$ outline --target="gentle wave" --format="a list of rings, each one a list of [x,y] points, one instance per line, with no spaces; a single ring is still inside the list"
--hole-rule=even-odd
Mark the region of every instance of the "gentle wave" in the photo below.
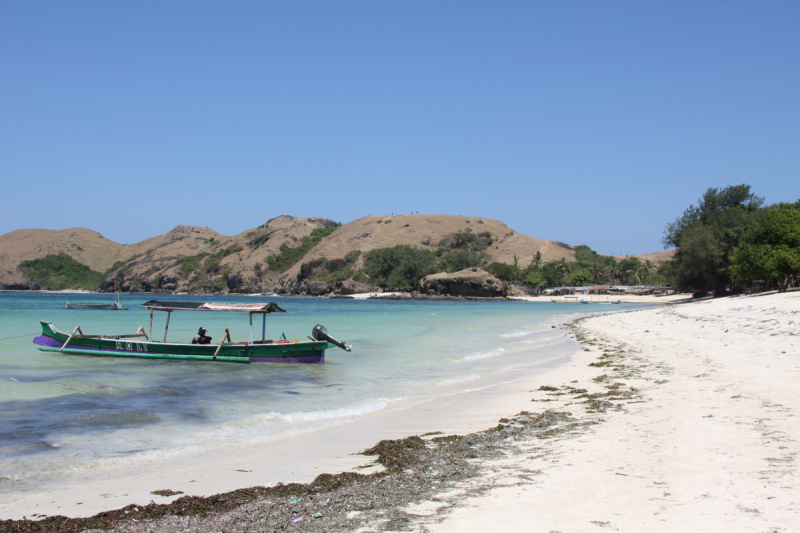
[[[518,332],[513,332],[501,335],[502,337],[511,338],[527,336],[532,334],[534,332],[528,331],[516,331]]]
[[[468,374],[463,376],[459,376],[451,378],[438,381],[436,384],[441,386],[445,385],[449,385],[467,382],[476,380],[480,379],[480,375],[472,373],[474,374]]]
[[[476,352],[462,358],[463,361],[468,361],[473,360],[490,358],[502,354],[506,350],[501,347],[494,350],[483,352]]]
[[[396,398],[381,398],[363,403],[357,406],[329,410],[298,412],[282,414],[283,413],[271,412],[260,416],[265,420],[278,419],[289,422],[296,422],[319,421],[351,417],[373,413],[382,410],[392,403],[403,401],[406,397],[398,397]]]

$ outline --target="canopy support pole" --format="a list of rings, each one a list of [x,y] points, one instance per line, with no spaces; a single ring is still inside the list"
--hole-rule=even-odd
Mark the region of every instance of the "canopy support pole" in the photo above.
[[[250,342],[252,345],[253,341],[253,312],[249,313],[250,325]]]
[[[151,339],[152,339],[152,335],[153,315],[153,309],[150,309],[150,320],[149,331],[148,340]]]
[[[172,310],[167,310],[168,315],[167,316],[166,324],[165,329],[163,341],[165,344],[167,341],[167,336],[170,318]]]
[[[262,344],[264,344],[265,340],[265,335],[266,317],[266,313],[263,313],[262,316]]]

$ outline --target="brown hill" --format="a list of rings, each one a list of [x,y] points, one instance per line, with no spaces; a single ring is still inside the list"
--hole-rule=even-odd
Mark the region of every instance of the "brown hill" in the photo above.
[[[649,260],[653,262],[658,265],[666,261],[670,260],[674,257],[676,250],[668,250],[662,251],[643,254],[639,254],[628,256],[614,256],[617,261],[630,257],[634,257],[639,258],[642,262]]]
[[[520,267],[528,265],[536,252],[541,252],[544,262],[565,258],[569,261],[574,260],[574,247],[563,243],[526,236],[511,229],[504,223],[490,219],[452,215],[403,215],[381,216],[370,215],[344,225],[327,237],[304,257],[302,263],[325,257],[331,259],[344,257],[349,251],[358,250],[362,252],[399,245],[408,245],[431,250],[447,245],[453,233],[490,233],[494,241],[487,251],[493,261],[513,264],[516,259]],[[286,288],[296,279],[301,267],[299,262],[280,277],[282,287]]]
[[[17,268],[21,261],[41,258],[49,254],[65,253],[96,271],[103,272],[118,258],[125,246],[112,241],[94,231],[83,228],[72,228],[63,230],[31,229],[21,229],[0,235],[0,288],[17,289],[24,289],[28,287],[29,282]]]
[[[527,266],[538,251],[543,262],[563,259],[575,261],[575,247],[563,243],[526,236],[496,220],[452,215],[370,215],[338,227],[334,221],[318,218],[274,217],[261,226],[233,236],[223,236],[208,228],[181,225],[162,235],[129,245],[116,243],[93,231],[81,228],[65,230],[19,230],[0,236],[0,288],[23,289],[32,285],[18,269],[20,261],[63,252],[98,272],[109,272],[99,288],[106,291],[209,292],[327,292],[331,288],[323,282],[312,289],[309,285],[326,268],[336,265],[341,269],[349,252],[360,251],[361,255],[347,263],[356,272],[364,265],[365,253],[375,249],[406,245],[434,251],[441,247],[451,249],[454,234],[473,234],[481,237],[488,261]],[[357,276],[340,287],[341,292],[371,290],[369,279]],[[650,259],[658,263],[672,256],[672,251],[636,256],[643,260]]]
[[[262,284],[270,289],[277,284],[274,276],[265,268],[268,257],[279,253],[281,245],[295,247],[316,228],[335,225],[333,221],[316,218],[297,218],[289,216],[279,216],[256,228],[231,237],[222,236],[210,229],[186,226],[178,226],[166,234],[130,246],[130,259],[102,284],[103,290],[157,290],[185,292],[201,292],[213,289],[215,284],[224,283],[225,287],[238,292],[260,292]]]

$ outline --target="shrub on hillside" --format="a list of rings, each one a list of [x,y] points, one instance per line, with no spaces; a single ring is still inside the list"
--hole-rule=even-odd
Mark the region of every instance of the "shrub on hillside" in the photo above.
[[[102,273],[95,271],[62,252],[56,255],[49,254],[42,258],[23,261],[18,265],[19,270],[32,281],[38,284],[42,289],[51,290],[76,289],[96,289],[103,277]]]

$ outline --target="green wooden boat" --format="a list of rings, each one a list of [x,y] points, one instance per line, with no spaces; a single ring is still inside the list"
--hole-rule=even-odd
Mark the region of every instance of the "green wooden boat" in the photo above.
[[[42,334],[34,338],[34,342],[44,351],[78,355],[127,357],[158,359],[189,360],[247,363],[256,362],[276,362],[307,363],[324,362],[325,350],[336,346],[349,352],[352,347],[329,336],[324,326],[318,325],[314,327],[308,341],[269,340],[265,339],[266,315],[275,312],[286,312],[274,303],[223,303],[159,301],[151,300],[141,306],[150,310],[150,327],[148,332],[141,325],[135,334],[103,335],[84,334],[79,325],[71,333],[58,330],[52,323],[41,322]],[[250,319],[250,341],[232,342],[228,328],[222,341],[217,344],[172,343],[167,341],[170,317],[173,311],[226,312],[248,312]],[[154,310],[168,313],[162,341],[153,339],[152,331]],[[253,315],[262,315],[262,340],[253,340]]]

